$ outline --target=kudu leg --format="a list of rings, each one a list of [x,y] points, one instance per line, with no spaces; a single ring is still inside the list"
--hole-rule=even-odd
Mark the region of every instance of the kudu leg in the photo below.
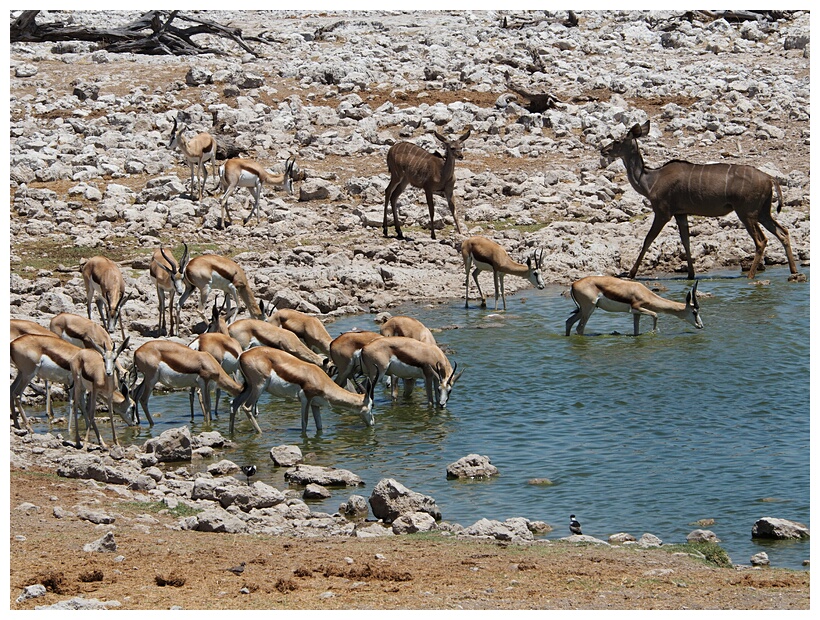
[[[670,218],[661,216],[656,212],[650,229],[645,238],[642,248],[636,261],[628,275],[629,278],[634,279],[636,275],[638,268],[644,257],[648,249],[666,224]]]
[[[772,218],[771,213],[761,212],[760,223],[768,230],[778,238],[785,250],[791,275],[797,273],[796,263],[794,259],[790,242],[790,237],[787,229]]]
[[[757,221],[751,219],[742,220],[755,245],[755,254],[747,275],[749,279],[753,279],[758,268],[763,259],[767,241],[766,237]]]
[[[690,247],[690,233],[689,229],[688,218],[686,214],[678,214],[674,216],[678,227],[681,240],[684,249],[687,262],[688,276],[690,280],[694,280],[695,274]]]
[[[430,222],[431,239],[435,240],[436,239],[434,223],[435,209],[433,195],[432,191],[426,189],[425,191],[426,199],[428,207]]]

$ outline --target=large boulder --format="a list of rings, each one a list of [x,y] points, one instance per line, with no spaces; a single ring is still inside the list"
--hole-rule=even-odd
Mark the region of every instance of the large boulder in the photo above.
[[[766,517],[760,519],[753,525],[752,532],[752,538],[784,539],[804,539],[810,537],[809,529],[804,524],[785,519]]]
[[[154,454],[158,462],[190,461],[192,457],[192,438],[188,426],[185,426],[177,428],[169,429],[161,433],[159,437],[150,439],[144,443],[144,448],[145,452]]]
[[[374,516],[387,522],[392,522],[404,514],[411,514],[417,512],[425,512],[437,520],[441,520],[441,512],[433,498],[410,490],[394,479],[382,479],[375,487],[369,499],[372,512]]]

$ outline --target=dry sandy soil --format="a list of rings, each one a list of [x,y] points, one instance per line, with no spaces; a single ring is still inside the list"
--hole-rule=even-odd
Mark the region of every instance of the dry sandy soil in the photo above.
[[[217,534],[168,529],[179,517],[158,510],[161,504],[137,503],[93,482],[58,478],[53,472],[11,469],[10,609],[32,609],[77,597],[117,602],[125,609],[345,609],[810,609],[809,571],[720,568],[667,548],[650,550],[560,543],[520,546],[427,535],[394,536],[371,539],[347,538],[295,539],[284,537]],[[115,517],[114,524],[96,524],[73,517],[55,518],[54,507],[75,513],[80,504]],[[103,536],[112,530],[118,549],[111,553],[85,553],[82,546]],[[43,597],[15,603],[25,585],[43,583],[49,592]],[[39,507],[28,511],[16,509],[25,501]],[[241,576],[226,570],[245,562]]]

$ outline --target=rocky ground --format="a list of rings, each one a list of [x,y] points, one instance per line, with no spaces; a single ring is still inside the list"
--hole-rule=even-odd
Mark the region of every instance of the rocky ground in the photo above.
[[[157,245],[230,255],[244,268],[258,299],[322,315],[386,310],[403,301],[452,299],[463,295],[464,275],[458,250],[459,237],[442,199],[437,199],[437,241],[430,240],[424,193],[409,188],[399,201],[409,242],[381,236],[387,148],[401,138],[435,150],[431,129],[454,137],[473,127],[456,173],[456,202],[463,231],[493,237],[521,261],[535,248],[545,249],[544,278],[561,284],[590,273],[620,273],[630,268],[651,221],[651,209],[628,184],[620,161],[601,169],[599,147],[636,123],[651,120],[651,134],[641,142],[647,164],[655,167],[672,158],[752,164],[780,180],[786,205],[775,217],[788,228],[799,264],[810,260],[809,13],[793,12],[777,20],[735,22],[676,12],[580,12],[578,26],[566,26],[567,12],[328,13],[291,11],[271,13],[206,12],[207,19],[241,28],[258,55],[248,54],[227,39],[202,36],[226,54],[178,57],[111,54],[86,42],[13,43],[10,54],[10,316],[44,323],[61,310],[85,314],[85,292],[77,269],[81,261],[99,253],[119,262],[132,297],[123,311],[132,346],[157,335],[156,293],[146,268]],[[74,594],[99,595],[128,607],[466,607],[489,608],[548,607],[808,607],[808,575],[776,571],[743,572],[701,566],[684,557],[573,547],[547,551],[435,539],[418,548],[400,536],[390,542],[342,540],[299,542],[266,537],[264,552],[254,537],[166,530],[167,516],[143,523],[142,509],[122,510],[124,563],[100,565],[100,580],[80,549],[95,528],[82,520],[53,518],[50,505],[117,504],[117,492],[61,479],[35,467],[12,471],[12,508],[29,501],[40,510],[12,511],[12,534],[27,538],[12,545],[12,601],[25,585],[59,571],[47,601]],[[218,229],[219,194],[192,201],[180,154],[167,148],[173,120],[182,112],[192,131],[211,131],[277,171],[293,155],[306,176],[292,196],[266,189],[260,223],[238,224],[247,212],[243,196],[232,201],[234,225]],[[723,218],[689,218],[696,271],[737,268],[752,257],[753,243],[733,214]],[[679,271],[684,261],[676,226],[670,223],[646,255],[640,275]],[[65,20],[97,27],[135,18],[136,12],[43,12],[37,20]],[[552,95],[555,104],[541,112],[529,111],[518,89]],[[182,576],[188,587],[157,587],[158,565]],[[183,311],[183,340],[199,327],[194,302]],[[783,248],[771,237],[766,260],[785,264]],[[243,559],[249,567],[244,581],[222,569]],[[525,284],[509,278],[508,292]]]

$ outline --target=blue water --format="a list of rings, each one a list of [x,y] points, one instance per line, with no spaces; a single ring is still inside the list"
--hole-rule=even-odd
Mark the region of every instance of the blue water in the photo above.
[[[585,336],[564,337],[564,322],[575,306],[558,285],[510,296],[506,314],[479,308],[474,300],[466,311],[462,299],[443,304],[402,306],[390,312],[414,316],[428,325],[464,374],[455,387],[446,411],[427,408],[422,386],[408,399],[392,405],[387,389],[376,391],[376,427],[366,428],[357,415],[341,410],[325,411],[323,432],[317,434],[311,417],[306,437],[301,434],[298,402],[265,396],[260,402],[261,436],[240,416],[234,438],[238,447],[220,456],[241,464],[257,463],[257,478],[283,489],[283,470],[274,467],[267,451],[278,444],[298,444],[311,463],[348,469],[363,477],[366,487],[333,490],[332,499],[311,503],[314,510],[333,513],[353,492],[368,497],[378,480],[391,476],[415,491],[435,497],[445,520],[468,526],[483,517],[502,520],[517,516],[546,521],[556,529],[547,538],[566,537],[570,512],[579,517],[584,533],[604,539],[614,532],[654,533],[667,543],[683,543],[699,519],[714,518],[713,530],[734,562],[747,565],[752,555],[765,549],[773,566],[799,569],[809,556],[809,542],[762,543],[751,539],[751,527],[760,516],[782,517],[809,525],[810,377],[809,284],[787,283],[787,269],[770,268],[756,279],[770,284],[761,286],[727,272],[700,276],[702,331],[671,316],[660,315],[658,332],[632,337],[632,316],[597,311],[588,322]],[[188,395],[177,393],[152,397],[152,411],[164,411],[153,428],[121,432],[126,441],[138,443],[189,420]],[[469,453],[487,454],[501,475],[485,481],[447,481],[446,466]],[[372,315],[346,317],[327,326],[332,336],[355,327],[377,331]],[[672,277],[662,280],[666,297],[683,301],[688,288],[686,280]],[[228,436],[228,398],[212,427]],[[192,433],[207,430],[198,411]],[[549,478],[551,486],[528,484],[532,478]],[[651,320],[642,320],[642,333],[651,329]]]

